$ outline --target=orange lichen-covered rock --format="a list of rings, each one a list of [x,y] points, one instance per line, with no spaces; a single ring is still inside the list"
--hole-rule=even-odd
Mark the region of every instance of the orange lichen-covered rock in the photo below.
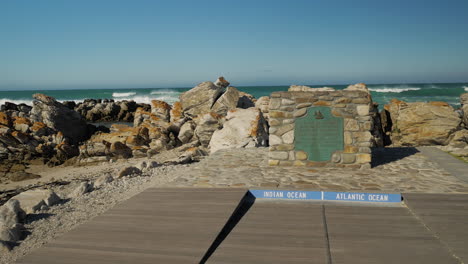
[[[4,112],[0,112],[0,125],[3,125],[9,127],[11,126],[11,120],[9,116]]]
[[[392,125],[390,137],[394,146],[411,146],[434,145],[443,145],[447,144],[450,137],[453,133],[459,129],[462,121],[458,113],[454,111],[453,107],[444,102],[432,102],[426,103],[422,102],[408,103],[397,100],[393,100],[385,107],[391,116]]]
[[[175,102],[170,112],[170,122],[173,123],[177,122],[182,119],[184,118],[183,113],[182,104],[179,102]]]
[[[164,121],[169,122],[170,118],[170,114],[171,106],[167,103],[163,101],[157,100],[152,100],[151,103],[151,114],[160,119]]]

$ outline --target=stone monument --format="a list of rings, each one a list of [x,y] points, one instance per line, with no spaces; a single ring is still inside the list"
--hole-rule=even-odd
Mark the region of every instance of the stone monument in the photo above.
[[[270,146],[269,157],[269,164],[273,166],[329,166],[363,168],[370,168],[371,158],[371,149],[375,144],[372,134],[373,124],[373,111],[375,111],[370,93],[365,90],[337,90],[331,89],[323,90],[311,88],[307,91],[272,92],[269,108],[270,118],[270,131],[269,142]]]

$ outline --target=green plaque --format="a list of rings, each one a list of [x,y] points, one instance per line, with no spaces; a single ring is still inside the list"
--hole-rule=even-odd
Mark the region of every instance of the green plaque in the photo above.
[[[295,120],[295,150],[308,153],[308,160],[313,161],[330,161],[332,153],[338,150],[343,150],[344,146],[343,127],[343,118],[336,117],[332,115],[329,107],[309,107],[307,111],[306,115]]]

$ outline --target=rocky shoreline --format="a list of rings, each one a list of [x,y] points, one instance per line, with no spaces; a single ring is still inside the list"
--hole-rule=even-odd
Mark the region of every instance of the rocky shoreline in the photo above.
[[[233,149],[239,154],[242,150],[269,146],[270,123],[273,119],[269,117],[270,97],[256,98],[231,86],[222,76],[214,82],[203,82],[180,96],[180,101],[170,105],[162,101],[153,100],[150,105],[136,103],[132,101],[121,101],[88,99],[81,103],[67,102],[61,103],[44,94],[35,94],[32,106],[7,103],[0,108],[0,242],[3,261],[11,261],[59,234],[149,187],[166,185],[177,186],[223,187],[223,177],[204,180],[198,175],[184,179],[184,175],[191,175],[189,163],[199,161],[210,155]],[[376,103],[371,110],[373,147],[409,147],[435,145],[460,157],[468,157],[468,93],[460,95],[461,109],[455,109],[445,102],[408,103],[394,99],[379,112]],[[239,181],[229,179],[227,185],[231,187],[245,187],[257,185],[239,175]],[[289,91],[330,91],[331,87],[317,88],[292,85]],[[90,124],[101,122],[132,122],[134,126],[115,124],[109,128]],[[349,85],[348,90],[368,91],[365,84]],[[83,201],[91,202],[97,206],[90,210]],[[453,180],[462,192],[466,186]],[[57,231],[47,230],[45,224],[56,227]],[[270,180],[261,179],[259,185],[266,184]],[[326,185],[316,185],[316,188],[326,188]],[[225,167],[232,168],[233,164],[225,164]],[[283,186],[280,181],[275,187]],[[230,159],[228,155],[220,160]],[[292,178],[283,180],[294,182]],[[80,211],[76,214],[69,212]]]

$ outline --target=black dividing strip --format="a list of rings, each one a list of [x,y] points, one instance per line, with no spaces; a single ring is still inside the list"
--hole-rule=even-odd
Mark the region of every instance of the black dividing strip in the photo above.
[[[322,218],[324,229],[326,251],[327,261],[328,264],[332,264],[332,260],[330,246],[329,236],[327,223],[325,209],[325,205],[322,204]]]
[[[204,264],[211,256],[216,250],[219,246],[235,227],[238,223],[249,210],[255,202],[255,197],[248,191],[241,200],[239,204],[230,217],[225,225],[220,232],[203,257],[198,264]]]

